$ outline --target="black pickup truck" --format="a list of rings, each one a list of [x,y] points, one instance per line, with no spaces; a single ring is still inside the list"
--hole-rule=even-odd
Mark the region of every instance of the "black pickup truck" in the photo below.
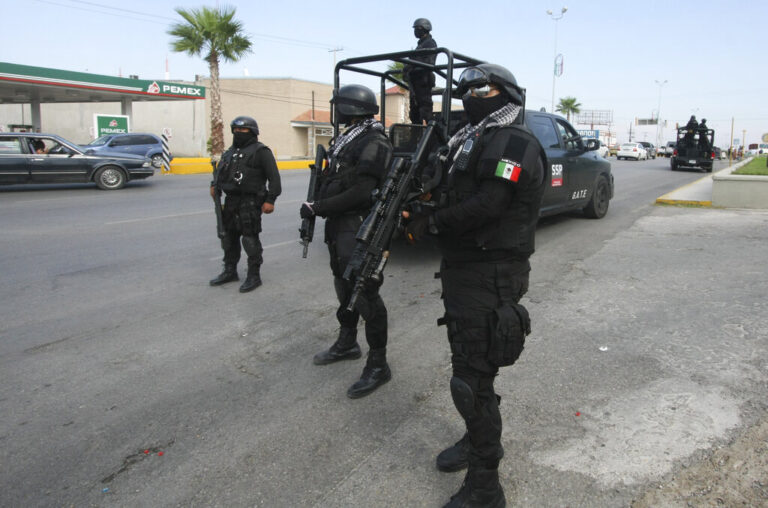
[[[677,142],[670,162],[670,166],[672,171],[687,167],[694,168],[700,168],[707,172],[711,172],[713,167],[713,162],[715,158],[714,143],[714,130],[710,129],[698,129],[694,130],[686,127],[680,127],[677,133]]]
[[[524,123],[530,128],[545,150],[551,175],[543,199],[540,215],[546,216],[573,211],[582,211],[588,218],[601,218],[605,216],[614,193],[614,180],[609,162],[598,154],[599,141],[595,139],[583,139],[566,119],[560,116],[540,111],[524,110]],[[433,88],[432,95],[439,96],[441,111],[435,115],[443,138],[448,139],[458,126],[466,122],[463,111],[451,109],[458,74],[464,68],[482,63],[477,59],[453,52],[446,48],[435,48],[357,57],[341,61],[336,66],[334,74],[334,88],[338,92],[341,70],[380,77],[381,96],[385,96],[386,82],[394,83],[407,91],[410,85],[402,79],[399,68],[394,63],[425,68],[431,71],[445,82],[444,87]],[[394,124],[393,129],[398,133],[396,137],[410,140],[398,155],[407,158],[416,145],[425,126],[406,124]],[[381,118],[386,118],[387,101],[381,101]],[[338,119],[333,118],[335,136],[339,131]],[[439,57],[433,65],[425,57],[434,55]],[[400,143],[393,138],[393,145],[398,153]],[[386,63],[386,71],[379,70]]]

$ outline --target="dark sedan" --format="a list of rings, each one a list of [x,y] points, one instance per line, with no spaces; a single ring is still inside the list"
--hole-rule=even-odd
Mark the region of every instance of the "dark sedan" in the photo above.
[[[153,175],[155,171],[149,158],[135,155],[108,155],[95,153],[91,150],[84,150],[77,145],[55,135],[36,133],[0,133],[0,185],[40,183],[80,183],[95,182],[98,187],[105,190],[121,189],[128,181],[147,178]]]

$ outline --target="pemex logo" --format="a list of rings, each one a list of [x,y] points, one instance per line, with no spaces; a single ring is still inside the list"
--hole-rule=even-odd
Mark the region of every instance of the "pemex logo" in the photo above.
[[[147,93],[153,94],[157,94],[160,92],[160,88],[157,82],[152,82],[149,86],[147,90]]]
[[[112,119],[109,123],[109,127],[117,127],[118,125],[118,123],[116,119]]]

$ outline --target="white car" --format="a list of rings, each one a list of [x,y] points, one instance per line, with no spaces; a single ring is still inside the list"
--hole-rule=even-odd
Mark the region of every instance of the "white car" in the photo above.
[[[648,154],[644,147],[639,143],[623,143],[620,147],[617,153],[617,160],[625,159],[646,160],[648,159]]]
[[[601,141],[598,140],[599,146],[596,150],[596,153],[602,157],[607,159],[609,157],[610,153],[608,146]]]

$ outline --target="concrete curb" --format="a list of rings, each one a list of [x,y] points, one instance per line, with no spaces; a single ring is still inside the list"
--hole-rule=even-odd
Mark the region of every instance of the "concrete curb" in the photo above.
[[[169,173],[174,174],[191,174],[212,173],[212,168],[209,158],[198,157],[200,158],[174,158],[170,165],[170,169]],[[309,165],[315,161],[310,160],[291,160],[287,161],[277,161],[278,170],[308,169]]]
[[[712,197],[713,179],[722,174],[729,173],[749,162],[750,159],[746,159],[734,165],[720,170],[715,173],[707,175],[661,196],[655,200],[655,204],[707,207],[713,207],[713,202]]]

